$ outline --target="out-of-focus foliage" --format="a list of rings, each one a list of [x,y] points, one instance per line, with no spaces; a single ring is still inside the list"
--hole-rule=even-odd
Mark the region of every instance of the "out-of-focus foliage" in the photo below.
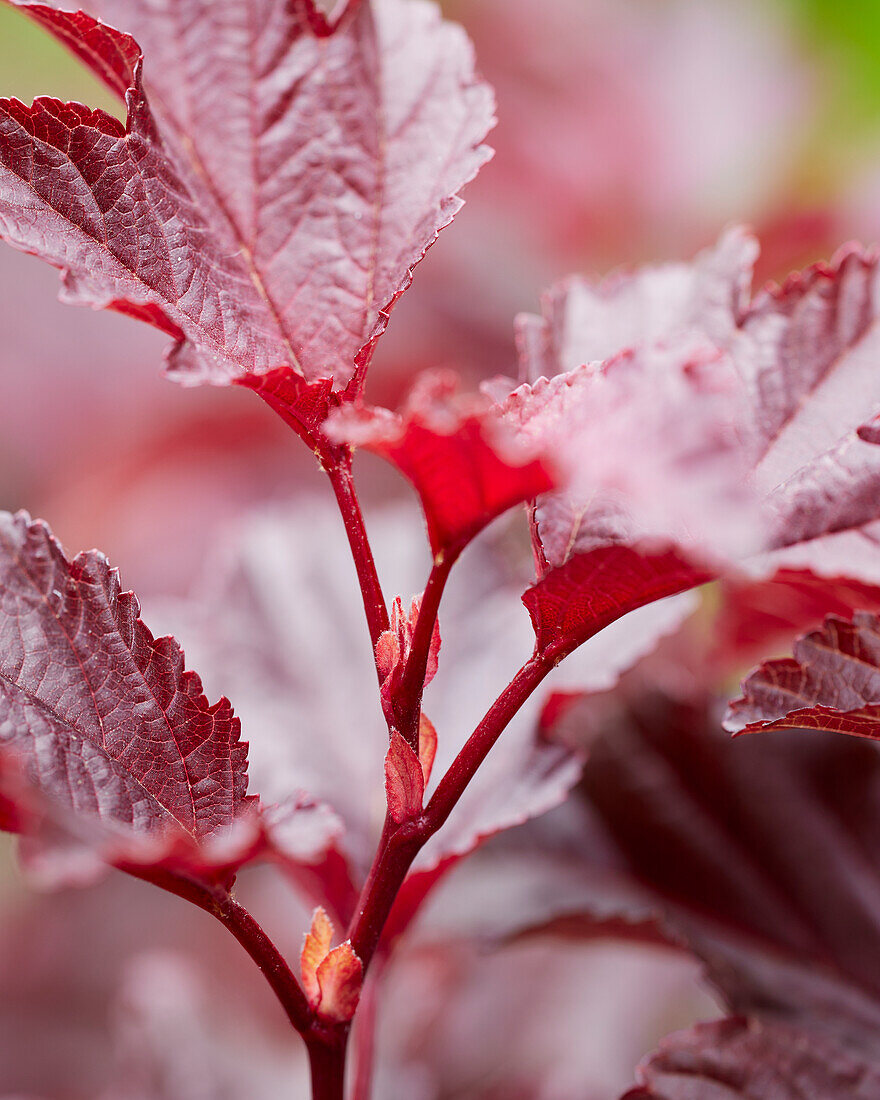
[[[51,95],[63,99],[75,99],[119,115],[122,108],[106,89],[64,48],[18,11],[5,5],[0,5],[0,96],[14,96],[26,102],[39,95]]]
[[[845,137],[856,140],[867,132],[875,134],[880,130],[880,6],[873,0],[846,0],[845,4],[837,0],[787,0],[795,17],[802,22],[805,40],[820,62],[827,66],[831,96],[827,103],[828,114]]]

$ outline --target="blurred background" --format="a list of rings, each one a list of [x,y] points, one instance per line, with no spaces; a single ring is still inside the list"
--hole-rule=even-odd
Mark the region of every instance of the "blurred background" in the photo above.
[[[450,365],[472,380],[516,371],[512,323],[516,312],[535,309],[543,287],[571,270],[597,274],[647,260],[688,258],[732,222],[749,222],[762,239],[761,280],[778,279],[855,237],[868,245],[880,237],[880,4],[864,0],[543,0],[538,18],[533,0],[447,0],[446,11],[465,25],[476,45],[479,67],[498,94],[497,156],[466,193],[467,205],[423,263],[378,349],[369,394],[375,401],[397,403],[418,369]],[[120,317],[57,304],[57,274],[6,247],[0,255],[0,506],[46,517],[70,551],[99,545],[148,604],[197,591],[214,546],[257,508],[325,491],[310,456],[249,393],[216,389],[183,390],[160,377],[164,336]],[[93,891],[37,896],[20,879],[8,844],[0,865],[0,1096],[61,1100],[124,1095],[113,1082],[121,1064],[143,1097],[271,1097],[303,1068],[258,980],[199,915],[118,875]],[[555,1073],[541,1073],[540,1100],[573,1100],[612,1095],[630,1081],[633,1064],[663,1033],[716,1010],[695,983],[696,966],[633,948],[528,943],[473,962],[416,946],[394,979],[407,988],[456,989],[477,1016],[516,1000],[517,984],[556,974],[559,1004],[579,1005],[594,1038],[584,1049],[555,1051]],[[480,1051],[463,1042],[438,993],[417,1022],[433,1039],[388,1040],[388,1050],[409,1068],[380,1097],[514,1097],[491,1061],[502,1056],[505,1026],[532,1028],[524,1047],[547,1059],[551,1038],[506,1014]],[[28,100],[41,93],[121,110],[70,56],[17,12],[0,5],[0,94]],[[219,959],[256,1023],[244,1035],[205,979]],[[362,469],[368,506],[405,493],[399,482],[368,459]],[[222,1084],[200,1086],[198,1067],[218,1037],[232,1034]],[[159,1066],[169,1037],[184,1027],[199,1055],[187,1071]],[[285,895],[289,928],[302,929],[306,913]],[[457,1059],[457,1078],[436,1067]],[[267,882],[265,905],[282,904]]]

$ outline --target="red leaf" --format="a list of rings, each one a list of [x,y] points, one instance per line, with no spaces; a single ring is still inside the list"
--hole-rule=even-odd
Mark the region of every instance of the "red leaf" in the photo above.
[[[522,597],[532,619],[538,650],[545,652],[556,647],[567,650],[579,645],[625,614],[648,603],[686,590],[711,579],[711,574],[691,563],[675,548],[630,546],[620,544],[602,547],[573,556],[561,566],[549,570],[544,577]]]
[[[136,597],[121,591],[118,577],[99,553],[89,551],[69,562],[43,523],[0,514],[0,720],[1,748],[15,753],[39,798],[39,807],[56,806],[61,820],[82,821],[88,836],[115,853],[114,862],[189,868],[211,878],[212,864],[221,870],[235,863],[237,845],[226,851],[224,837],[239,822],[244,825],[252,799],[247,798],[247,745],[239,740],[239,726],[226,699],[209,706],[197,674],[184,671],[182,651],[172,638],[155,639],[140,619]]]
[[[238,384],[253,390],[310,446],[319,454],[326,445],[321,429],[331,410],[340,400],[332,391],[333,382],[330,378],[308,382],[292,368],[287,366],[277,368],[262,375],[250,375],[238,380]]]
[[[793,659],[772,660],[763,664],[742,684],[743,696],[731,703],[725,721],[726,728],[736,733],[789,728],[806,728],[851,734],[880,740],[880,619],[869,613],[857,611],[849,622],[829,615],[822,629],[803,636],[795,643]]]
[[[487,524],[506,510],[547,490],[553,484],[542,463],[528,458],[520,462],[505,459],[504,435],[498,414],[489,399],[457,394],[458,378],[449,372],[434,372],[424,375],[414,387],[400,415],[381,409],[347,408],[331,421],[330,434],[335,438],[367,448],[395,465],[413,484],[420,497],[426,517],[430,542],[435,556],[457,552]]]
[[[63,41],[127,102],[126,128],[105,114],[43,98],[29,108],[14,100],[0,100],[0,232],[12,244],[63,269],[66,299],[147,319],[177,338],[168,369],[183,381],[225,383],[287,367],[310,382],[331,376],[342,387],[367,363],[395,301],[410,282],[412,270],[461,205],[458,192],[488,158],[482,141],[493,121],[492,93],[474,75],[470,46],[458,29],[443,22],[431,4],[353,0],[331,25],[312,1],[241,4],[234,16],[207,0],[189,6],[183,22],[173,2],[145,5],[129,0],[95,0],[98,15],[133,32],[146,54],[142,83],[140,53],[133,39],[88,17],[23,2],[20,6]]]

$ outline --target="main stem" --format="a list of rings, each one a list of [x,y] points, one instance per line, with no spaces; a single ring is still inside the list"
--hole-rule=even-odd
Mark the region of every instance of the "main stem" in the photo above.
[[[387,815],[377,850],[348,932],[348,937],[366,972],[375,952],[394,902],[412,863],[427,838],[421,835],[418,820],[397,824]]]
[[[487,712],[450,767],[421,816],[398,824],[387,814],[377,850],[348,931],[348,937],[366,972],[376,952],[391,910],[416,855],[447,818],[493,745],[518,711],[564,654],[537,653],[523,666]],[[391,626],[354,485],[350,452],[345,451],[326,467],[342,515],[356,567],[374,654],[379,636]],[[426,585],[398,700],[402,736],[417,750],[420,711],[430,645],[444,588],[458,552],[438,555]],[[313,1100],[343,1100],[347,1031],[340,1045],[315,1034],[306,1036],[312,1073]],[[369,1089],[369,1073],[364,1088]]]

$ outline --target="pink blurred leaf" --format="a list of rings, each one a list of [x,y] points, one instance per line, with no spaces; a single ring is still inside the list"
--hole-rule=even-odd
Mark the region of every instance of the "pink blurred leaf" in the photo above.
[[[824,730],[880,740],[880,619],[867,612],[856,612],[849,621],[829,615],[821,629],[802,636],[795,644],[793,658],[765,662],[743,682],[743,696],[731,702],[725,721],[726,728],[736,733],[791,728]]]
[[[862,527],[877,518],[878,484],[880,480],[880,451],[860,438],[859,429],[876,414],[880,401],[880,388],[872,365],[880,339],[877,304],[878,256],[849,245],[831,261],[790,277],[781,289],[770,288],[758,295],[741,322],[733,350],[752,395],[753,415],[751,421],[756,446],[754,482],[775,518],[774,544],[783,547]]]
[[[493,122],[492,92],[474,76],[470,46],[460,30],[443,22],[433,4],[351,0],[333,24],[312,1],[243,4],[234,16],[211,3],[190,6],[185,21],[172,0],[148,6],[123,0],[96,0],[99,16],[134,33],[147,56],[142,79],[141,53],[134,39],[86,16],[26,2],[18,5],[66,44],[127,102],[127,127],[102,112],[43,98],[29,108],[15,100],[0,101],[0,231],[10,243],[63,269],[66,299],[124,312],[156,325],[175,337],[168,370],[185,382],[229,383],[282,368],[311,382],[332,377],[340,388],[368,361],[395,301],[411,281],[412,270],[461,205],[458,192],[489,156],[481,142]]]
[[[648,266],[629,272],[615,273],[598,282],[582,276],[572,276],[552,286],[541,298],[541,315],[523,314],[517,320],[517,340],[525,380],[532,383],[577,369],[584,364],[609,360],[625,349],[671,340],[698,331],[719,346],[728,340],[737,321],[748,309],[752,267],[758,255],[758,244],[744,229],[727,230],[715,247],[698,255],[693,262]]]
[[[681,570],[683,557],[704,580],[718,560],[741,559],[765,548],[777,551],[760,568],[784,567],[790,554],[802,570],[828,556],[824,542],[867,531],[880,514],[880,453],[865,437],[864,425],[880,406],[880,386],[871,367],[877,342],[877,256],[849,246],[829,265],[819,265],[748,301],[756,245],[743,231],[731,231],[693,263],[646,269],[595,285],[572,278],[546,296],[542,318],[521,318],[519,336],[527,384],[506,400],[507,416],[538,453],[561,470],[565,490],[540,498],[532,516],[540,585],[526,598],[540,605],[547,580],[559,566],[617,543],[633,548],[640,537],[661,535],[672,543],[671,570]],[[851,564],[856,579],[870,579],[870,544]],[[656,597],[635,588],[624,606],[631,607]],[[587,637],[594,626],[588,615],[578,634]],[[651,585],[663,590],[655,571],[649,572]],[[570,578],[562,578],[565,593],[571,599]],[[614,590],[614,575],[602,580]],[[681,582],[669,576],[671,592]],[[631,348],[609,361],[608,354]]]
[[[262,806],[260,817],[263,845],[255,854],[275,861],[309,898],[321,900],[341,920],[348,919],[358,895],[349,862],[344,853],[345,823],[328,804],[300,792],[273,805]]]

